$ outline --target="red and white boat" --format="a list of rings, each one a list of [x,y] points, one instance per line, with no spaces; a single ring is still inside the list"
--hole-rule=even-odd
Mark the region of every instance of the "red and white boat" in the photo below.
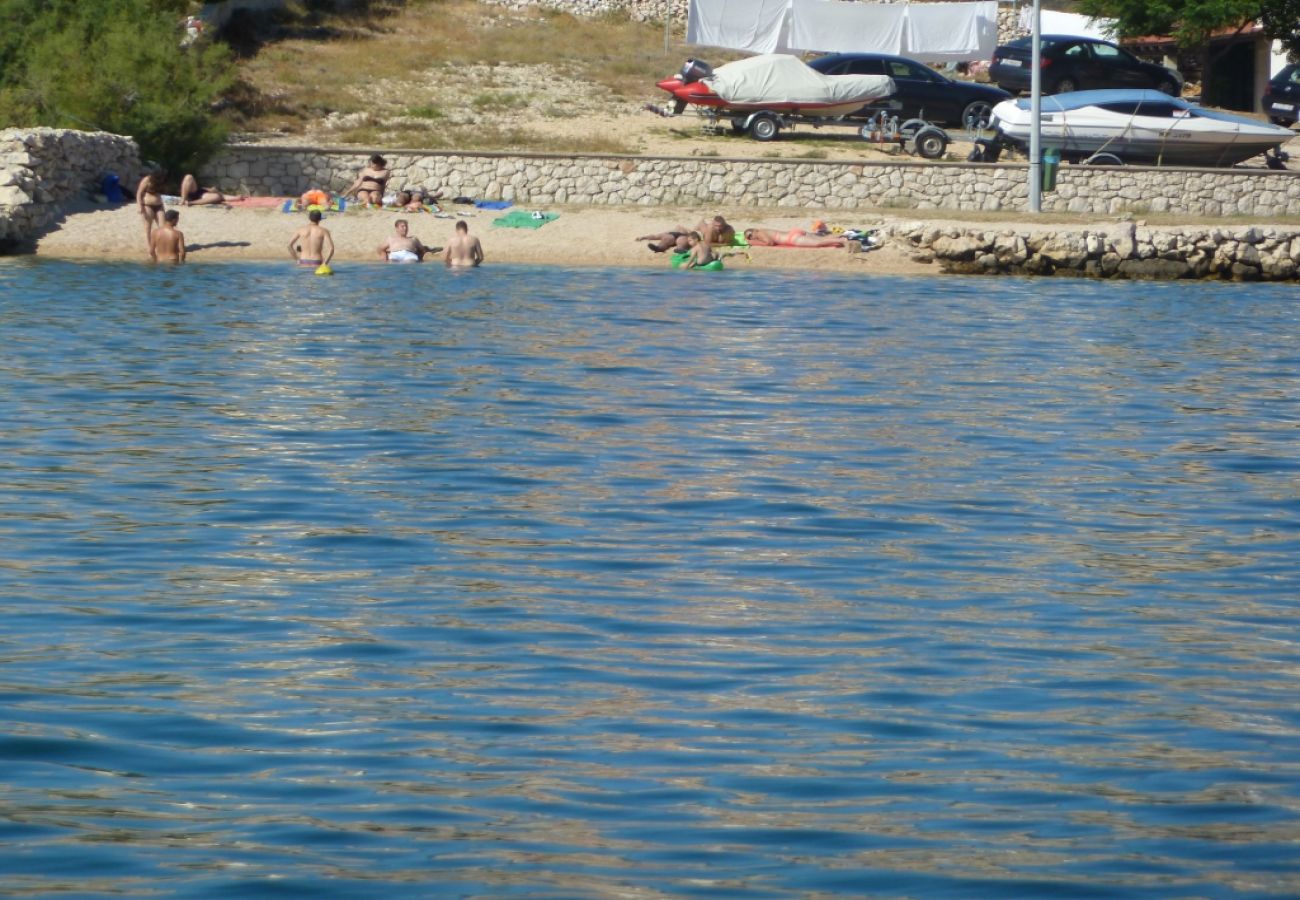
[[[755,139],[770,140],[779,128],[783,118],[839,118],[856,112],[866,105],[894,93],[894,81],[885,75],[826,75],[812,69],[796,57],[784,54],[765,54],[722,65],[715,70],[699,60],[688,60],[679,74],[657,82],[657,86],[672,95],[677,101],[671,113],[650,106],[652,110],[668,116],[679,114],[689,105],[699,106],[705,113],[731,118],[738,130],[748,130]]]

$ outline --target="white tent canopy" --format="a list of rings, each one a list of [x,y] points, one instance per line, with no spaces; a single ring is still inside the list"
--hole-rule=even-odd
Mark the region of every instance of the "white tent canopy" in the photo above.
[[[760,53],[783,52],[875,52],[905,55],[924,62],[940,62],[990,59],[997,42],[997,0],[914,4],[862,3],[833,0],[690,0],[686,42]]]

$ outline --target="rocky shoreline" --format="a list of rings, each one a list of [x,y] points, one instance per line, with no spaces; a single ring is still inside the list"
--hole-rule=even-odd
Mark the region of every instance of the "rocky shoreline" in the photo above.
[[[936,263],[944,272],[966,274],[1063,275],[1099,278],[1170,280],[1190,278],[1242,281],[1294,281],[1300,268],[1300,229],[1252,226],[1237,228],[1205,227],[1152,228],[1135,222],[1101,227],[1063,228],[1026,232],[1022,230],[945,227],[927,224],[891,228],[890,235],[908,247],[915,261]]]

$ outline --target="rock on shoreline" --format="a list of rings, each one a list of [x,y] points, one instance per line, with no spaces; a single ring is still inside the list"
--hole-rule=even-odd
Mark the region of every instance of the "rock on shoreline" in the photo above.
[[[1235,228],[1205,227],[1152,228],[1136,223],[1027,232],[1004,228],[997,230],[938,226],[925,223],[891,228],[892,236],[908,245],[915,261],[936,263],[944,272],[968,274],[1067,275],[1100,278],[1167,280],[1188,278],[1245,281],[1295,281],[1300,257],[1300,229],[1251,226]]]

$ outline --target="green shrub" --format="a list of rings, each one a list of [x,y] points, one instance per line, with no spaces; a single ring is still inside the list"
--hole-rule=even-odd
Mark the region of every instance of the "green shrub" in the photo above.
[[[15,46],[0,42],[0,115],[11,125],[35,125],[102,130],[131,136],[138,142],[143,156],[174,172],[192,171],[223,143],[228,129],[214,108],[233,83],[231,60],[225,45],[204,43],[188,48],[180,47],[182,14],[189,4],[173,0],[51,0],[43,5],[0,1],[0,32],[13,22],[26,20],[26,42]]]

